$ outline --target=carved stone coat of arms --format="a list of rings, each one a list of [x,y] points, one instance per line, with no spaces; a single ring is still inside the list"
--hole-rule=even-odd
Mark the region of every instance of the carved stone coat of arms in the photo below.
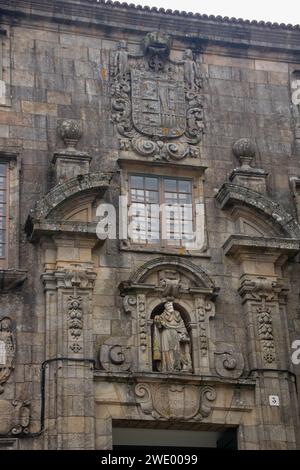
[[[120,42],[118,50],[113,52],[111,60],[112,119],[116,126],[119,137],[120,151],[132,151],[139,155],[157,160],[179,160],[189,157],[199,157],[199,146],[204,130],[203,118],[201,65],[194,58],[191,50],[187,49],[184,53],[181,61],[171,60],[169,56],[171,44],[170,37],[158,33],[149,33],[144,40],[143,47],[143,53],[134,55],[128,53],[126,42]]]

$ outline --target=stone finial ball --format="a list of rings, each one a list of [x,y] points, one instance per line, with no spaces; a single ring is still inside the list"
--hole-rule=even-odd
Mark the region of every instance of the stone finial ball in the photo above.
[[[233,151],[234,155],[238,158],[247,158],[251,159],[254,158],[255,154],[255,146],[253,142],[250,139],[246,138],[242,138],[240,139],[234,143],[233,147]]]
[[[72,119],[66,119],[62,121],[61,121],[58,126],[58,132],[60,136],[67,146],[71,147],[75,147],[82,135],[82,129],[80,121],[79,121]]]

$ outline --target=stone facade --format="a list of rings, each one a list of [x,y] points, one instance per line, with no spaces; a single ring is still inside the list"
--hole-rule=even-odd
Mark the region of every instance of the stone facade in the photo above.
[[[299,404],[300,365],[292,362],[293,342],[300,339],[300,265],[300,168],[299,105],[295,97],[300,69],[300,27],[224,19],[93,0],[9,0],[0,0],[0,159],[7,171],[6,253],[0,264],[0,415],[0,449],[112,449],[112,427],[218,430],[237,429],[238,449],[300,449]],[[117,205],[119,196],[128,194],[130,173],[192,179],[193,197],[203,212],[195,250],[164,246],[135,245],[127,240],[101,240],[96,236],[97,208],[101,202]],[[170,345],[175,338],[170,333],[173,321],[181,323],[175,346],[163,350],[155,349],[156,339]],[[175,313],[166,319],[165,304],[170,303]],[[180,349],[180,359],[167,356]]]

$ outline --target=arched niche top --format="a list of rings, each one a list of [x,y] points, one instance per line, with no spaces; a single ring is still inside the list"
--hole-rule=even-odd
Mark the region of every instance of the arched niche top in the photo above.
[[[179,257],[169,258],[171,257],[160,257],[148,261],[141,266],[130,276],[129,280],[121,283],[119,287],[121,294],[124,295],[133,291],[137,292],[139,291],[156,292],[156,295],[167,298],[175,298],[179,297],[183,294],[189,294],[196,295],[200,293],[207,294],[212,298],[216,295],[219,289],[215,287],[214,282],[202,268],[183,258]]]
[[[68,180],[63,183],[57,185],[48,192],[41,200],[37,202],[36,206],[31,216],[36,219],[47,219],[52,218],[53,213],[62,207],[62,205],[66,206],[78,196],[81,196],[91,192],[96,192],[99,196],[103,195],[109,186],[112,177],[112,173],[95,172],[83,175],[79,175]]]
[[[174,258],[160,257],[155,259],[148,261],[139,268],[136,272],[132,274],[129,280],[135,284],[139,284],[144,282],[147,277],[149,277],[152,272],[164,269],[171,269],[176,270],[185,274],[189,274],[197,281],[197,285],[212,289],[215,288],[214,282],[210,278],[207,274],[202,268],[183,258],[178,257]]]
[[[259,217],[263,217],[268,224],[273,227],[274,232],[277,232],[279,236],[287,238],[300,239],[300,226],[293,216],[286,211],[280,204],[276,203],[264,195],[245,187],[229,183],[225,183],[221,188],[216,196],[217,201],[220,203],[222,209],[224,208],[242,206],[247,206],[257,213]],[[271,232],[269,236],[274,236]]]

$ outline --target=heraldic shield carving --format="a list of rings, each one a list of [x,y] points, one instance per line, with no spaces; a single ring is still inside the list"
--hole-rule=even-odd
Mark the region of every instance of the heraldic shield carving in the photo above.
[[[137,70],[131,70],[132,96],[132,117],[134,126],[138,131],[151,137],[156,136],[160,138],[173,138],[182,136],[186,129],[186,111],[184,81],[180,82],[145,71]]]
[[[138,383],[135,388],[135,394],[137,401],[141,407],[142,413],[151,416],[156,419],[163,420],[191,420],[200,421],[209,416],[212,410],[213,403],[216,399],[216,390],[210,386],[204,386],[200,387],[192,385],[174,384],[170,384]]]
[[[169,37],[160,33],[149,33],[144,40],[143,47],[143,53],[134,55],[129,54],[125,41],[119,43],[118,50],[113,52],[111,64],[112,119],[116,126],[118,132],[121,151],[133,151],[139,155],[157,160],[179,160],[189,157],[199,157],[199,146],[204,130],[202,96],[202,81],[200,64],[194,60],[192,51],[188,48],[184,53],[181,61],[171,60],[169,56],[171,41]]]

